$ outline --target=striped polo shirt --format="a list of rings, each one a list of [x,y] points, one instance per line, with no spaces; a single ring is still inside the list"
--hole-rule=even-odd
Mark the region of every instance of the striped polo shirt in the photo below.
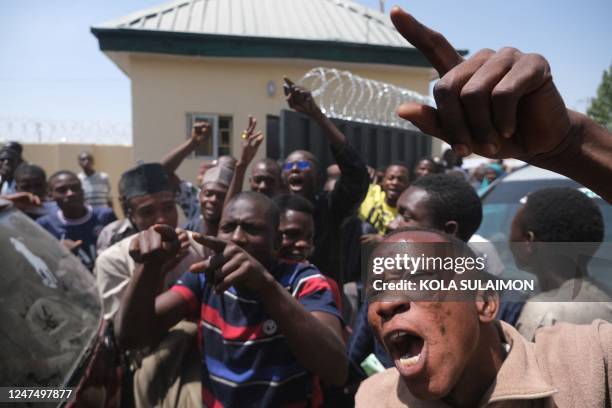
[[[107,207],[110,200],[111,186],[108,174],[103,172],[95,172],[89,176],[82,172],[77,175],[81,182],[84,194],[85,202],[93,207]]]
[[[200,315],[200,322],[202,354],[202,402],[209,407],[235,407],[262,406],[279,407],[320,406],[323,401],[317,378],[307,371],[293,354],[286,339],[280,332],[275,322],[268,317],[256,294],[231,288],[218,296],[205,281],[205,275],[186,272],[171,290],[180,294],[188,303],[193,316]],[[328,278],[321,274],[316,267],[306,264],[279,263],[271,270],[277,281],[289,291],[308,312],[318,311],[330,313],[341,319],[337,304],[337,296]]]

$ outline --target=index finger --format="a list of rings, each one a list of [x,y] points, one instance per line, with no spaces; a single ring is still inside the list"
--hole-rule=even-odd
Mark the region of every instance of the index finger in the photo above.
[[[155,224],[153,228],[157,233],[161,235],[162,241],[170,241],[177,240],[178,236],[174,228],[171,227],[167,225],[161,224]]]
[[[216,253],[223,253],[224,250],[227,244],[227,242],[218,238],[210,236],[198,234],[193,234],[192,236],[194,240],[202,245],[211,249]]]
[[[288,77],[284,76],[283,78],[286,84],[290,86],[291,87],[295,85],[294,82],[290,79]]]
[[[422,24],[411,15],[403,10],[399,7],[395,5],[390,12],[391,19],[398,32],[416,48],[422,52],[439,74],[442,77],[455,66],[461,63],[463,59],[443,35],[429,28]]]
[[[257,120],[253,116],[249,115],[249,121],[247,129],[247,132],[250,133],[254,132],[255,129],[257,124]]]

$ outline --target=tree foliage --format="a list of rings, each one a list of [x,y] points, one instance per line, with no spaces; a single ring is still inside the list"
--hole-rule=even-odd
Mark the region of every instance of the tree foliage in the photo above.
[[[604,71],[602,80],[598,88],[596,97],[591,101],[591,105],[587,110],[587,114],[594,120],[612,131],[612,64],[607,71]]]

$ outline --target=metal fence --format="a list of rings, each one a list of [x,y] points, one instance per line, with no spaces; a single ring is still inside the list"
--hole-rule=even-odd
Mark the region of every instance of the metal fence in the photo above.
[[[418,159],[431,155],[431,138],[417,130],[406,129],[337,119],[331,119],[360,154],[366,164],[381,169],[394,162],[402,162],[413,168]],[[334,163],[328,142],[321,128],[306,116],[293,111],[283,110],[275,124],[278,128],[278,134],[271,138],[267,144],[268,156],[274,159],[283,159],[294,150],[307,150],[313,153],[318,159],[322,172],[329,165]],[[270,125],[267,132],[270,136]],[[271,144],[277,144],[271,148]]]

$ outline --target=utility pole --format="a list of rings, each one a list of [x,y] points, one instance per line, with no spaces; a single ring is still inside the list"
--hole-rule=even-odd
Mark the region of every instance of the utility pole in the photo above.
[[[385,13],[385,0],[379,0],[380,9],[381,13]]]

